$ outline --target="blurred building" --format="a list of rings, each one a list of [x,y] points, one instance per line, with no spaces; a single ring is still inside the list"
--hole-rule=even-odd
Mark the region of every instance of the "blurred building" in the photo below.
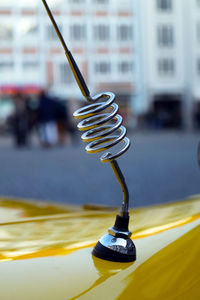
[[[75,58],[93,95],[101,91],[112,91],[116,94],[121,107],[121,114],[126,116],[131,107],[135,115],[148,115],[148,120],[161,127],[181,127],[184,119],[189,127],[194,112],[200,118],[200,89],[199,85],[200,75],[200,0],[47,0],[67,44]],[[36,92],[41,88],[47,88],[52,94],[68,99],[80,99],[81,95],[65,57],[62,47],[46,13],[41,0],[0,0],[0,93],[5,94],[15,91],[15,88],[21,87],[25,92]]]
[[[135,1],[129,0],[49,0],[48,3],[59,27],[70,50],[73,54],[82,72],[92,94],[102,91],[111,91],[116,92],[122,107],[126,110],[130,106],[130,102],[138,92],[140,84],[139,70],[138,31],[137,6]],[[17,1],[7,0],[0,0],[0,88],[3,93],[11,91],[17,86],[32,90],[42,87],[48,88],[51,93],[68,99],[81,98],[81,95],[65,57],[64,52],[52,25],[40,0],[21,0]]]
[[[186,126],[191,126],[193,111],[200,100],[200,89],[199,85],[200,75],[200,0],[141,0],[140,3],[142,34],[142,45],[144,89],[143,93],[147,110],[156,115],[159,123],[159,118],[163,123],[164,127],[179,127],[184,122]]]

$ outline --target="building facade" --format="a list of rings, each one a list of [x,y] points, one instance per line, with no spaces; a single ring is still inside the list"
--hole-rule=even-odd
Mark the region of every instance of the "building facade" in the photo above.
[[[200,1],[196,0],[186,1],[188,0],[142,0],[140,4],[141,17],[140,22],[143,28],[142,33],[142,45],[144,88],[144,102],[146,106],[145,110],[151,111],[166,123],[166,127],[179,127],[182,125],[191,126],[195,107],[200,97],[199,85],[200,73],[199,69],[200,39]]]
[[[73,54],[87,83],[92,95],[102,91],[111,91],[115,93],[121,105],[122,112],[131,109],[135,115],[144,115],[150,112],[157,119],[158,127],[161,120],[166,127],[180,127],[185,119],[186,126],[191,126],[194,111],[200,117],[200,88],[199,84],[200,76],[200,0],[54,0],[47,0],[67,45]],[[28,89],[47,88],[52,94],[65,99],[80,99],[81,95],[65,56],[64,52],[52,25],[40,0],[21,0],[17,1],[9,0],[0,0],[0,92],[4,93],[8,92],[10,87],[20,86]]]
[[[112,91],[117,94],[122,105],[129,106],[131,101],[135,99],[140,87],[139,56],[137,5],[135,1],[129,0],[49,0],[48,3],[69,49],[73,54],[78,64],[92,94],[96,94],[100,91]],[[46,88],[54,95],[67,99],[80,99],[81,95],[67,61],[61,45],[41,1],[37,0],[22,1],[0,0],[0,88],[2,93],[13,86],[36,87]]]

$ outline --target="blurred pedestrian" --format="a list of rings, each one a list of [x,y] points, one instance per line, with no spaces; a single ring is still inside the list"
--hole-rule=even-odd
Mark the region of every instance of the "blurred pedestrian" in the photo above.
[[[28,116],[27,105],[26,100],[23,94],[19,92],[13,97],[14,107],[14,111],[13,115],[11,119],[12,129],[14,140],[16,146],[19,147],[27,146],[28,144],[28,132],[29,128],[28,121]]]
[[[67,111],[66,104],[62,101],[57,98],[55,98],[55,118],[57,126],[58,134],[58,144],[63,146],[66,140],[67,122]]]
[[[69,133],[71,140],[72,144],[74,145],[78,145],[80,142],[80,135],[77,129],[77,123],[73,117],[73,112],[80,108],[81,106],[79,101],[75,101],[72,99],[68,99],[66,103],[67,119],[67,132]]]
[[[39,130],[39,134],[41,145],[45,147],[50,147],[56,145],[58,140],[58,136],[56,123],[55,114],[55,109],[56,105],[54,100],[49,97],[45,91],[46,90],[42,90],[39,96],[39,105],[38,114]]]
[[[194,110],[193,115],[193,120],[194,128],[198,130],[200,129],[200,103],[197,103]]]

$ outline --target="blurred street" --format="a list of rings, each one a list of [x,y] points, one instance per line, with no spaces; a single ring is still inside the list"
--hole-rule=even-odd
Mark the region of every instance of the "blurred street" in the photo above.
[[[44,149],[40,148],[36,140],[30,148],[18,149],[14,148],[10,139],[0,137],[0,196],[17,197],[39,200],[51,201],[60,203],[81,204],[91,203],[96,204],[103,204],[115,206],[120,205],[122,197],[121,191],[109,165],[100,163],[99,156],[85,153],[82,141],[76,145],[68,141],[66,146],[49,149]],[[181,199],[200,192],[200,172],[197,162],[197,147],[200,137],[197,133],[169,132],[145,132],[128,135],[132,140],[132,145],[128,152],[122,157],[118,161],[125,176],[130,192],[130,205],[140,206],[168,202]]]

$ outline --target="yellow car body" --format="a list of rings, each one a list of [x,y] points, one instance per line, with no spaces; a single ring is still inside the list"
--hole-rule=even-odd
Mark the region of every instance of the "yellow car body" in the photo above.
[[[132,263],[120,263],[105,261],[92,256],[91,251],[98,240],[114,222],[116,213],[115,209],[89,206],[85,207],[62,206],[44,203],[7,199],[0,199],[0,300],[43,300],[90,299],[135,299],[139,300],[148,299],[168,300],[173,299],[190,300],[200,300],[200,294],[200,197],[196,196],[180,202],[137,209],[130,211],[130,229],[133,233],[132,238],[137,248],[137,260]]]

